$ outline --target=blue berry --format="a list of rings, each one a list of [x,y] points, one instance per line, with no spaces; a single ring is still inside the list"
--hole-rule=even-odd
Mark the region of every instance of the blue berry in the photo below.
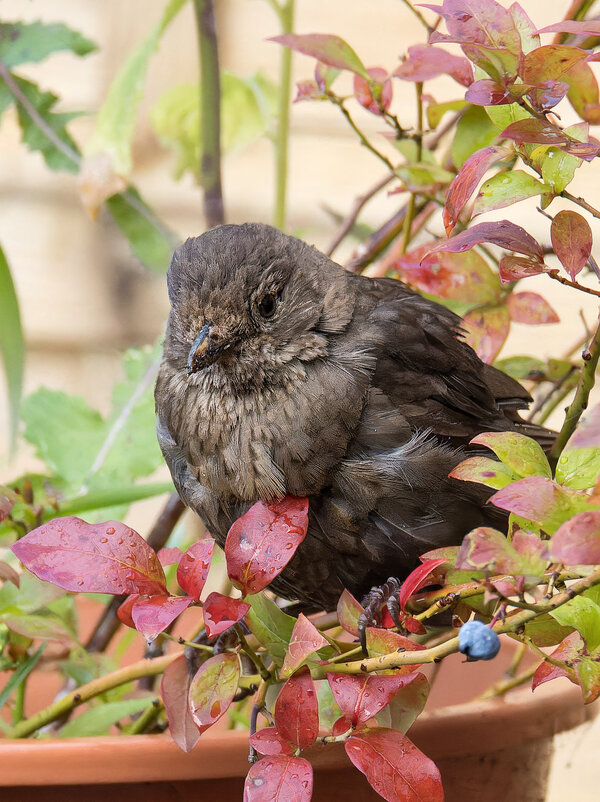
[[[468,661],[483,660],[489,660],[495,657],[500,648],[500,641],[497,634],[482,622],[477,620],[472,620],[463,624],[458,633],[459,645],[460,652],[466,655]]]

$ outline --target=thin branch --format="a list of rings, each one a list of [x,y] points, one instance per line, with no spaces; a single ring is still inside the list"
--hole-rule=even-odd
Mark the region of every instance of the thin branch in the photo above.
[[[200,182],[204,190],[204,211],[207,227],[212,227],[224,223],[224,210],[221,175],[220,114],[220,78],[218,58],[218,48],[213,0],[194,0],[194,7],[199,45],[201,96],[201,133],[202,151],[200,169]]]
[[[367,203],[394,178],[394,174],[388,174],[362,195],[357,197],[350,212],[341,225],[335,235],[329,247],[326,251],[326,255],[330,257],[351,230],[357,219],[360,212]]]
[[[417,18],[426,29],[428,34],[430,34],[434,31],[434,27],[432,27],[418,10],[414,8],[410,0],[401,0],[404,4]]]
[[[331,94],[330,98],[333,103],[339,107],[350,126],[358,136],[361,142],[361,144],[369,150],[386,165],[392,173],[394,171],[394,167],[390,160],[383,154],[375,148],[365,135],[358,127],[350,114],[346,108],[343,100]]]
[[[565,189],[558,194],[562,197],[570,201],[584,209],[589,213],[596,218],[600,219],[600,211],[595,208],[582,198],[573,195]]]

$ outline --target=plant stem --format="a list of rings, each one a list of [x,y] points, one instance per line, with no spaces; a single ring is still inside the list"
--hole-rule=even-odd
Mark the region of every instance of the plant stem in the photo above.
[[[342,99],[332,95],[331,98],[332,102],[339,107],[350,126],[358,136],[361,142],[361,144],[369,150],[386,165],[391,172],[394,172],[394,167],[388,158],[374,147],[362,131],[358,127],[350,114],[346,108]]]
[[[261,660],[248,643],[240,626],[235,624],[235,630],[243,652],[247,655],[259,673],[263,681],[269,681],[272,677],[271,672],[267,669],[265,667]]]
[[[289,133],[291,86],[292,49],[284,47],[281,51],[280,58],[280,79],[278,97],[278,113],[277,130],[275,140],[276,169],[275,182],[275,202],[273,216],[273,223],[276,228],[284,229],[286,222],[286,206],[287,192]],[[281,5],[275,2],[271,4],[276,11],[279,18],[282,33],[287,34],[293,31],[295,0],[283,0]]]
[[[143,734],[153,724],[164,707],[161,699],[155,698],[152,702],[133,722],[122,728],[123,734],[132,735]]]
[[[520,674],[504,680],[499,681],[475,699],[480,701],[500,696],[515,688],[524,684],[530,680],[533,676],[539,665],[534,665]]]
[[[587,211],[596,218],[600,219],[600,211],[592,206],[586,201],[582,198],[573,195],[565,189],[560,193],[560,196],[570,201],[579,206]]]
[[[199,47],[201,98],[201,128],[200,137],[202,144],[202,151],[200,167],[200,182],[204,190],[204,212],[208,228],[224,223],[224,209],[221,176],[220,112],[220,79],[216,27],[213,0],[194,0],[194,6]]]
[[[27,683],[27,677],[17,686],[15,693],[14,705],[12,715],[13,725],[17,725],[23,718],[24,713],[25,691]]]
[[[600,316],[596,330],[588,348],[584,353],[584,364],[579,379],[573,400],[567,411],[563,425],[549,454],[556,464],[566,444],[573,433],[580,418],[587,406],[589,395],[595,383],[595,375],[600,355]]]
[[[600,291],[598,291],[580,284],[561,275],[557,269],[553,269],[546,272],[546,273],[550,278],[559,282],[564,285],[574,288],[597,297],[600,297]]]
[[[434,29],[425,19],[421,13],[416,9],[413,6],[410,0],[401,0],[404,4],[417,18],[426,29],[428,33],[432,33]]]
[[[389,174],[379,181],[365,193],[356,199],[349,214],[343,222],[326,252],[326,255],[330,257],[351,230],[355,223],[360,212],[367,202],[390,182],[394,176]]]

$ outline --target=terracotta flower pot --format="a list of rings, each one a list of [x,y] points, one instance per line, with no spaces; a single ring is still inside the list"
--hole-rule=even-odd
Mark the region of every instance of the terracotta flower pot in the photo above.
[[[509,644],[493,662],[464,665],[461,655],[444,661],[433,687],[428,707],[410,731],[410,736],[420,749],[437,762],[442,774],[447,802],[506,802],[544,802],[554,734],[577,726],[595,714],[595,706],[584,708],[579,689],[564,679],[548,683],[532,693],[528,687],[517,690],[498,700],[469,702],[500,677],[510,661],[512,649]],[[0,740],[0,795],[3,802],[128,802],[194,802],[200,800],[241,801],[244,777],[248,769],[247,733],[235,731],[207,732],[190,755],[182,753],[167,735],[34,740]],[[380,799],[360,773],[348,762],[342,743],[314,748],[306,754],[315,768],[314,802],[363,802]]]

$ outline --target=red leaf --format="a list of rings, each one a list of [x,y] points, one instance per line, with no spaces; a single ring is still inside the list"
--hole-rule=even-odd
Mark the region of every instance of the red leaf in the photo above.
[[[585,644],[579,632],[575,631],[568,635],[550,655],[554,660],[575,662],[585,650]],[[573,681],[567,670],[544,661],[538,667],[535,672],[532,681],[532,691],[545,682],[552,680],[558,677],[565,676]]]
[[[379,728],[374,730],[353,735],[345,742],[345,749],[351,761],[365,776],[376,792],[389,802],[443,802],[444,795],[439,771],[433,762],[422,753],[404,734],[391,729]]]
[[[553,558],[569,566],[576,565],[593,565],[600,564],[600,510],[594,510],[576,514],[557,529],[550,543],[550,549]]]
[[[312,654],[322,647],[329,645],[329,643],[303,613],[300,613],[293,629],[288,648],[280,674],[283,677],[289,676]]]
[[[357,100],[364,108],[377,115],[382,115],[381,109],[387,110],[391,104],[393,91],[391,82],[388,78],[388,73],[383,68],[372,68],[367,71],[371,80],[368,81],[359,75],[355,75],[353,86],[355,96]]]
[[[204,622],[209,637],[215,637],[228,629],[243,618],[250,608],[249,604],[241,600],[228,597],[218,592],[211,592],[204,602],[203,607]]]
[[[568,448],[582,448],[587,447],[600,448],[600,403],[594,406],[591,410],[586,411],[581,419],[577,429],[568,442]]]
[[[252,765],[245,780],[243,801],[248,802],[310,802],[312,796],[313,780],[313,772],[311,764],[306,759],[287,756],[266,756]]]
[[[506,306],[495,306],[475,309],[467,313],[463,318],[463,327],[466,333],[465,340],[476,352],[482,361],[491,364],[496,358],[508,336],[510,320]]]
[[[211,657],[202,664],[192,680],[189,691],[189,701],[193,718],[201,733],[214,724],[227,710],[237,690],[240,674],[240,666],[237,654],[227,653],[220,653]]]
[[[446,197],[443,215],[443,220],[447,235],[449,236],[457,221],[464,207],[487,170],[497,161],[504,157],[507,152],[503,147],[490,146],[481,149],[472,154],[464,163],[459,172],[450,185]]]
[[[178,564],[183,554],[181,550],[177,547],[161,548],[157,553],[157,556],[163,568],[173,564]]]
[[[489,79],[481,79],[472,83],[465,94],[465,98],[468,102],[478,106],[499,105],[504,105],[512,103],[516,100],[506,86],[502,83]]]
[[[407,81],[422,82],[441,75],[447,74],[454,78],[457,82],[468,87],[473,81],[473,68],[467,59],[453,55],[441,49],[426,44],[417,44],[408,48],[408,56],[392,74],[397,77]]]
[[[329,673],[327,678],[335,699],[342,713],[350,719],[352,726],[363,724],[378,714],[396,695],[403,688],[407,686],[420,675],[413,670],[412,673],[387,676],[358,676]]]
[[[593,237],[591,229],[587,221],[578,213],[568,210],[562,210],[554,218],[551,225],[551,235],[552,243],[555,253],[573,280],[586,264],[591,253]]]
[[[600,20],[583,20],[579,21],[571,20],[564,20],[537,30],[537,34],[554,32],[578,34],[589,36],[593,36],[600,35]]]
[[[282,737],[294,744],[300,749],[306,748],[314,743],[317,737],[319,729],[318,708],[318,700],[313,681],[308,670],[298,672],[283,685],[276,700],[274,714],[275,726]]]
[[[180,749],[187,753],[191,751],[200,737],[200,733],[193,719],[188,701],[188,696],[191,680],[188,670],[188,663],[183,653],[165,669],[161,682],[161,695],[167,715],[171,736]]]
[[[133,604],[131,610],[131,616],[136,629],[149,641],[154,640],[158,634],[167,628],[193,601],[192,597],[184,596],[175,596],[157,595],[136,600]]]
[[[541,274],[548,271],[544,263],[522,257],[514,256],[505,256],[500,260],[499,267],[500,282],[505,283],[515,281],[532,276]]]
[[[600,150],[600,144],[592,140],[588,142],[580,142],[573,139],[549,123],[545,123],[536,118],[527,118],[515,122],[508,126],[499,136],[511,139],[518,144],[534,144],[553,145],[570,154],[589,161],[595,157]]]
[[[366,68],[354,50],[339,36],[327,34],[286,34],[269,38],[268,41],[276,42],[296,51],[315,58],[327,65],[343,70],[348,70],[367,79],[368,75]]]
[[[12,546],[12,550],[25,566],[37,576],[70,591],[118,594],[167,594],[164,573],[154,551],[137,532],[121,523],[112,521],[96,524],[89,524],[73,516],[53,520],[33,530]]]
[[[210,538],[203,538],[192,545],[185,553],[179,561],[177,572],[177,580],[180,586],[188,595],[198,602],[209,572],[214,545],[214,540]]]
[[[432,584],[430,576],[435,569],[447,561],[441,559],[431,560],[423,563],[412,571],[402,584],[399,595],[399,603],[402,610],[406,610],[406,605],[410,597],[421,588],[428,584]]]
[[[229,576],[232,581],[245,595],[258,592],[266,587],[285,567],[306,535],[308,523],[308,499],[287,495],[283,499],[271,502],[257,502],[230,527],[225,545],[225,552]]]
[[[560,488],[550,479],[540,476],[527,476],[513,483],[493,494],[489,500],[496,506],[514,513],[538,524],[542,525],[545,519],[554,509],[560,497]]]
[[[132,616],[132,609],[134,604],[141,598],[140,594],[132,594],[126,598],[117,610],[117,616],[121,622],[132,629],[136,629]]]
[[[507,220],[479,223],[441,243],[426,254],[422,261],[426,263],[432,260],[435,254],[442,252],[463,252],[469,250],[476,245],[485,242],[491,243],[510,251],[515,251],[535,258],[539,261],[543,261],[543,249],[537,241],[521,227]]]
[[[533,325],[552,324],[560,321],[559,317],[552,307],[539,294],[531,292],[521,292],[519,293],[512,293],[507,299],[507,308],[512,320],[521,323]]]
[[[350,592],[344,589],[338,602],[337,611],[338,620],[341,626],[348,632],[356,637],[359,635],[358,624],[358,620],[360,616],[365,610],[362,606],[354,597]]]
[[[451,37],[458,42],[471,42],[495,48],[506,47],[517,52],[520,50],[521,40],[514,21],[509,11],[493,0],[444,0],[442,6],[422,5],[434,11],[443,17]],[[433,35],[429,41],[435,40]]]
[[[249,740],[252,747],[262,755],[293,755],[296,750],[294,745],[280,736],[280,735],[275,727],[265,727],[250,736]]]

